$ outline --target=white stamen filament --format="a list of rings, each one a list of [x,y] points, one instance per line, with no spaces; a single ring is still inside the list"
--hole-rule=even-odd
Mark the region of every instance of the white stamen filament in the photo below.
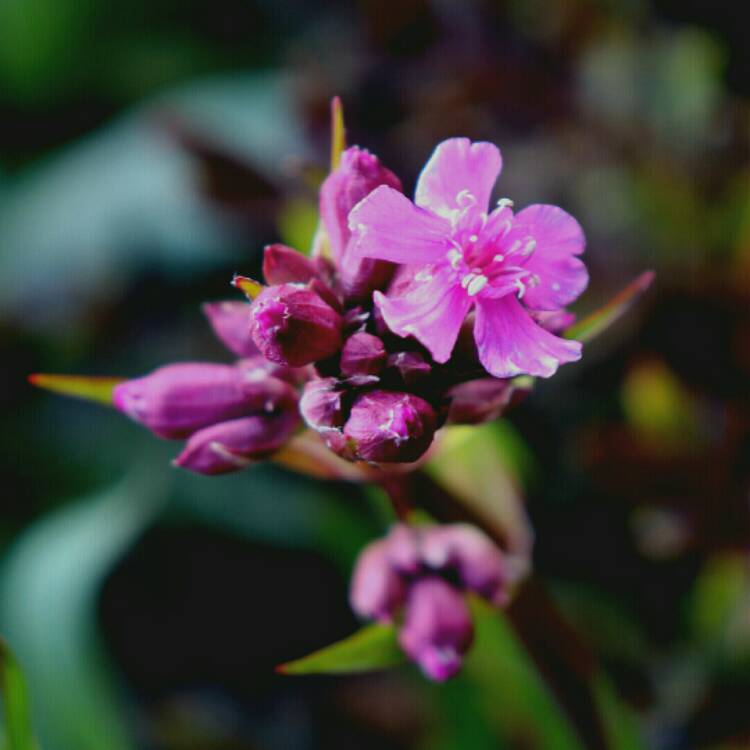
[[[502,210],[507,207],[514,207],[514,201],[506,197],[504,198],[500,198],[497,202],[497,207]]]

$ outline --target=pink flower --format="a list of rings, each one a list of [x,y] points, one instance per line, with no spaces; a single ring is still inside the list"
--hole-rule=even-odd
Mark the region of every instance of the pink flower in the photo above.
[[[534,204],[514,215],[511,200],[501,199],[494,210],[489,212],[490,193],[503,165],[500,152],[494,145],[456,137],[439,144],[419,177],[414,203],[390,186],[380,186],[353,208],[349,216],[354,255],[408,265],[413,272],[411,280],[389,296],[376,291],[373,297],[388,327],[400,337],[413,336],[427,348],[438,363],[445,363],[450,357],[463,322],[472,308],[475,312],[474,337],[482,366],[495,377],[505,378],[523,374],[550,377],[560,364],[580,359],[581,343],[559,338],[535,322],[532,311],[557,312],[577,298],[587,286],[588,274],[580,258],[586,240],[577,221],[557,206]]]

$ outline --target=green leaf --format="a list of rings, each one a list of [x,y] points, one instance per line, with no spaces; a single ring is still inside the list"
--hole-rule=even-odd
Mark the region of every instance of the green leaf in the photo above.
[[[37,373],[29,376],[29,382],[38,387],[60,394],[112,406],[112,396],[115,386],[126,379],[115,377],[84,376]]]
[[[529,476],[534,470],[533,459],[521,438],[507,421],[500,421],[479,426],[451,426],[444,429],[434,452],[424,466],[424,470],[459,501],[485,526],[507,541],[509,551],[520,567],[519,573],[526,569],[531,550],[532,533],[519,490],[521,479]]]
[[[5,750],[36,750],[37,746],[33,737],[26,683],[22,672],[18,663],[6,642],[0,637],[0,691],[4,712],[5,736]]]
[[[656,274],[652,271],[646,271],[640,275],[617,294],[607,303],[566,330],[563,335],[567,338],[585,342],[591,341],[605,331],[629,310],[632,305],[653,283]]]
[[[276,670],[283,674],[339,674],[363,672],[395,666],[405,661],[405,657],[397,642],[397,633],[394,626],[375,623],[365,626],[349,637],[306,656],[279,666]]]
[[[506,738],[511,746],[520,746],[522,739],[524,746],[560,750],[579,750],[582,745],[572,724],[548,687],[503,612],[497,610],[480,598],[471,596],[470,603],[475,624],[476,638],[465,664],[465,678],[479,686],[478,699],[482,701],[484,715],[501,737]]]
[[[120,691],[100,639],[97,623],[97,595],[105,577],[160,507],[161,489],[154,480],[155,472],[144,472],[109,491],[67,506],[33,524],[18,540],[8,554],[0,571],[0,626],[12,642],[28,677],[35,713],[35,723],[42,746],[62,750],[130,750],[134,747],[127,729]]]

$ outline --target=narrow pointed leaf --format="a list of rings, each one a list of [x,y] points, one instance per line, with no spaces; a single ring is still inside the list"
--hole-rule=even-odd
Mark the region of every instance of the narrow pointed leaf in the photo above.
[[[405,661],[405,657],[398,644],[395,626],[375,623],[365,626],[347,638],[317,651],[305,657],[279,666],[276,670],[283,674],[338,674],[363,672],[395,666]]]
[[[569,328],[563,334],[566,338],[586,342],[590,341],[600,335],[628,311],[632,305],[651,285],[655,278],[655,272],[647,271],[641,274],[604,305]]]
[[[331,172],[339,166],[341,155],[346,147],[346,135],[342,103],[340,98],[337,96],[331,100]]]
[[[126,379],[118,377],[87,376],[37,373],[29,376],[29,382],[38,387],[60,394],[108,405],[112,405],[112,396],[115,386]]]
[[[33,738],[26,682],[19,665],[5,641],[0,637],[0,695],[2,702],[5,736],[5,750],[36,750],[37,746]]]

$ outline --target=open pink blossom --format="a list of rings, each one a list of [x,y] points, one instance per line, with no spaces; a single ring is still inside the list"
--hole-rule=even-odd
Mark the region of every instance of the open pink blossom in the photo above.
[[[530,311],[557,312],[577,298],[586,287],[589,276],[580,258],[586,240],[577,221],[555,205],[532,205],[514,214],[511,200],[499,200],[495,209],[489,212],[490,195],[502,165],[500,151],[490,143],[453,138],[439,144],[419,177],[414,203],[390,186],[380,186],[354,207],[349,216],[355,254],[407,265],[413,272],[412,279],[387,295],[376,291],[373,298],[390,330],[403,337],[413,336],[427,348],[438,363],[446,362],[450,357],[463,322],[470,310],[475,309],[474,335],[481,364],[495,377],[505,378],[523,374],[548,377],[562,364],[580,359],[581,343],[560,338],[536,323]]]

